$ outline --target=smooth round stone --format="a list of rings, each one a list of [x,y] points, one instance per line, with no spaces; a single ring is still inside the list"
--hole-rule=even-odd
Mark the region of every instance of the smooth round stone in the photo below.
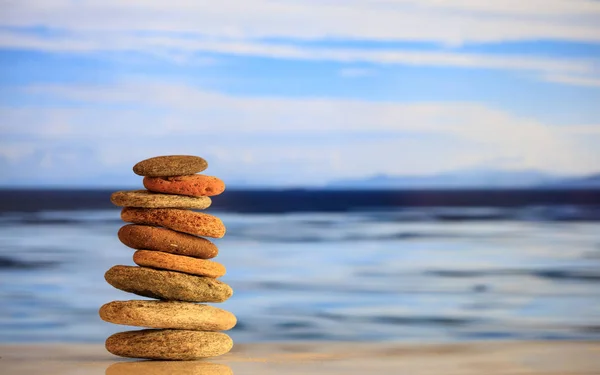
[[[123,221],[146,225],[161,226],[177,231],[199,236],[205,236],[217,238],[221,238],[225,235],[226,229],[224,225],[220,219],[209,214],[180,209],[162,208],[153,209],[125,207],[120,214]]]
[[[188,330],[151,329],[145,330],[121,332],[112,335],[106,340],[105,347],[112,354],[124,357],[166,360],[191,360],[222,355],[230,351],[233,345],[231,338],[226,334],[218,332],[205,332]]]
[[[228,330],[234,327],[237,322],[236,317],[228,311],[207,305],[185,302],[165,301],[131,300],[129,301],[113,301],[102,306],[99,311],[100,317],[105,321],[115,324],[165,329],[176,329],[210,331],[217,331]]]
[[[133,168],[134,173],[141,176],[162,177],[172,176],[189,175],[201,172],[207,169],[208,165],[205,159],[197,156],[179,155],[171,155],[167,156],[162,156],[154,157],[138,162]]]
[[[105,375],[195,375],[233,375],[232,369],[227,365],[205,361],[158,361],[123,361],[112,363],[106,370]]]
[[[207,239],[187,234],[164,228],[142,225],[129,224],[119,228],[118,237],[123,244],[135,249],[146,249],[186,256],[205,259],[214,258],[218,253],[218,249],[216,245]]]
[[[109,269],[105,274],[106,281],[115,288],[142,296],[170,301],[199,302],[223,302],[231,297],[233,292],[230,286],[213,278],[190,275],[184,273],[140,267],[117,265]]]
[[[210,197],[195,197],[156,193],[145,190],[135,190],[133,191],[120,191],[116,192],[111,195],[111,202],[117,206],[124,207],[153,208],[171,208],[194,209],[207,209],[212,203]]]
[[[220,263],[208,260],[200,259],[184,256],[149,250],[137,250],[133,256],[133,261],[140,266],[176,271],[188,274],[217,278],[225,275],[226,271],[225,267]]]
[[[203,196],[213,196],[221,194],[225,189],[225,183],[217,177],[197,174],[194,175],[189,175],[169,177],[144,177],[143,182],[144,187],[149,190],[154,192],[198,197]]]

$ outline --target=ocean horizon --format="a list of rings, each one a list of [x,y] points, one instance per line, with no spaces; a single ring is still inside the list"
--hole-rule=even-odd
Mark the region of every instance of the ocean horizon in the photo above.
[[[300,211],[329,212],[355,210],[390,210],[406,207],[486,207],[509,208],[540,206],[564,206],[592,208],[600,205],[600,189],[513,188],[509,189],[339,189],[303,188],[279,188],[255,189],[228,188],[224,194],[213,198],[210,210],[241,212],[289,212]],[[59,209],[72,210],[113,208],[109,195],[118,190],[133,190],[129,188],[24,188],[0,187],[0,211],[34,211]]]

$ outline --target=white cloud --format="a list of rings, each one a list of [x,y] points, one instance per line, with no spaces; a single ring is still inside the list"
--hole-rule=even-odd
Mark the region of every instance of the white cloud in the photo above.
[[[347,67],[349,68],[344,68],[340,70],[339,74],[343,77],[352,78],[366,77],[371,76],[375,74],[375,70],[373,69],[363,68]]]
[[[12,142],[10,143],[0,143],[0,158],[4,158],[10,161],[17,161],[26,157],[34,153],[36,148],[35,144],[31,142]]]
[[[167,2],[156,0],[119,1],[115,0],[99,1],[38,0],[34,1],[4,1],[0,23],[6,26],[26,27],[39,25],[73,32],[92,31],[108,32],[157,31],[192,33],[210,37],[243,39],[271,37],[309,39],[330,38],[372,40],[422,40],[454,44],[458,43],[548,39],[557,40],[600,41],[600,27],[596,21],[600,15],[600,3],[592,0],[541,0],[519,1],[468,0],[450,1],[427,0],[373,1],[284,1],[250,0],[242,2],[232,0],[224,1],[179,0]]]
[[[41,107],[0,108],[0,162],[16,175],[67,176],[71,173],[91,173],[84,162],[109,175],[112,170],[128,170],[133,162],[156,154],[185,153],[206,155],[226,175],[283,183],[323,182],[329,179],[378,173],[425,174],[482,165],[511,168],[530,168],[569,174],[596,172],[600,161],[600,123],[558,127],[477,103],[406,103],[335,99],[302,99],[263,97],[240,97],[174,84],[131,81],[107,86],[30,86],[23,95],[34,95]],[[595,88],[600,87],[598,59],[490,53],[462,53],[445,47],[468,43],[492,43],[545,40],[600,43],[600,2],[588,0],[454,0],[268,1],[132,0],[82,1],[62,0],[0,1],[0,47],[67,53],[114,53],[127,58],[156,57],[180,64],[215,64],[213,54],[341,63],[340,76],[359,77],[375,73],[380,65],[442,66],[507,70],[550,82]],[[389,41],[428,41],[441,46],[437,49],[377,48],[349,47]],[[83,104],[76,106],[51,105],[65,99]],[[334,41],[362,43],[328,43],[328,47],[304,41]]]
[[[559,83],[576,86],[593,87],[600,87],[600,78],[596,77],[586,76],[580,76],[561,74],[550,74],[543,78],[547,81]]]
[[[596,1],[560,0],[529,0],[525,2],[521,0],[505,0],[501,1],[479,0],[453,0],[449,1],[441,0],[366,0],[371,3],[404,4],[416,3],[424,7],[428,7],[442,9],[449,9],[457,11],[472,12],[478,12],[483,14],[504,15],[533,16],[552,16],[557,17],[600,14],[600,7]]]
[[[0,31],[0,46],[15,48],[28,48],[59,52],[132,51],[143,52],[147,51],[164,56],[172,55],[180,63],[186,54],[201,53],[218,53],[236,55],[312,61],[328,61],[346,63],[359,62],[379,64],[396,64],[420,66],[450,66],[468,68],[481,68],[534,71],[549,74],[564,74],[568,73],[591,74],[597,69],[594,60],[562,58],[551,58],[511,55],[491,55],[467,53],[399,50],[390,49],[378,50],[368,50],[345,48],[332,48],[302,47],[289,44],[241,41],[224,41],[196,40],[168,37],[154,37],[132,36],[120,38],[116,43],[112,41],[113,37],[86,35],[81,35],[76,38],[63,37],[59,38],[47,38],[8,31]]]
[[[558,173],[573,174],[596,172],[599,164],[600,125],[554,126],[476,103],[414,103],[376,102],[342,99],[247,98],[215,93],[183,85],[157,83],[131,82],[110,86],[33,86],[25,90],[39,98],[77,100],[86,105],[75,108],[0,108],[0,116],[5,120],[1,129],[4,136],[37,139],[38,144],[69,142],[92,148],[102,168],[128,169],[131,163],[149,156],[168,153],[187,153],[207,155],[224,173],[235,177],[260,178],[273,183],[300,183],[307,180],[319,183],[334,178],[382,173],[401,174],[428,174],[483,165],[515,169],[530,168]]]
[[[556,83],[597,87],[599,72],[598,61],[591,58],[583,59],[493,54],[460,53],[449,50],[414,50],[403,48],[371,49],[366,48],[318,47],[295,43],[299,40],[424,41],[448,45],[529,40],[560,40],[599,43],[600,39],[600,2],[588,0],[541,0],[523,1],[459,0],[453,1],[417,0],[330,1],[295,1],[275,2],[263,0],[213,2],[180,0],[166,3],[157,0],[145,1],[82,1],[52,0],[48,1],[4,1],[0,15],[0,26],[9,27],[0,31],[0,48],[20,48],[66,53],[118,52],[124,53],[137,52],[169,60],[178,64],[213,64],[215,59],[201,54],[220,54],[281,59],[346,63],[393,64],[420,66],[443,66],[508,70],[535,73],[534,77]],[[340,72],[344,77],[356,77],[357,69],[345,68]],[[31,27],[42,27],[50,32],[30,32]],[[266,38],[280,42],[265,42]]]

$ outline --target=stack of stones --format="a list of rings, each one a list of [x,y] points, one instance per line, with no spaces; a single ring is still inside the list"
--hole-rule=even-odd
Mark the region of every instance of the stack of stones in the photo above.
[[[203,158],[192,156],[161,156],[142,161],[134,166],[134,173],[144,176],[143,185],[148,190],[120,191],[112,194],[111,201],[122,208],[121,219],[130,223],[119,230],[118,236],[122,243],[136,250],[132,259],[138,266],[117,265],[106,271],[105,278],[108,283],[121,290],[157,300],[114,301],[101,306],[99,313],[101,318],[110,323],[151,328],[117,333],[106,339],[106,349],[113,354],[126,357],[171,360],[190,360],[226,354],[234,346],[231,337],[219,331],[231,329],[236,323],[236,317],[230,312],[201,303],[226,301],[232,294],[232,288],[216,279],[225,274],[225,266],[210,260],[218,254],[217,246],[204,237],[222,238],[226,228],[218,217],[196,211],[210,207],[212,196],[222,193],[226,187],[219,178],[200,174],[208,165]]]

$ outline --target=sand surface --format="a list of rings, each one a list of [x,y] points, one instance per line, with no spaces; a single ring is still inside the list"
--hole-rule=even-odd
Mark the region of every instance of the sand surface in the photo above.
[[[246,344],[236,345],[230,354],[210,360],[186,362],[135,361],[116,357],[105,351],[103,345],[87,344],[0,345],[0,373],[4,375],[37,374],[91,374],[130,374],[134,375],[181,374],[393,374],[427,375],[436,374],[453,375],[490,374],[517,375],[557,374],[567,375],[600,374],[600,342],[564,342],[489,342],[481,343],[416,345],[384,343],[300,343]]]

